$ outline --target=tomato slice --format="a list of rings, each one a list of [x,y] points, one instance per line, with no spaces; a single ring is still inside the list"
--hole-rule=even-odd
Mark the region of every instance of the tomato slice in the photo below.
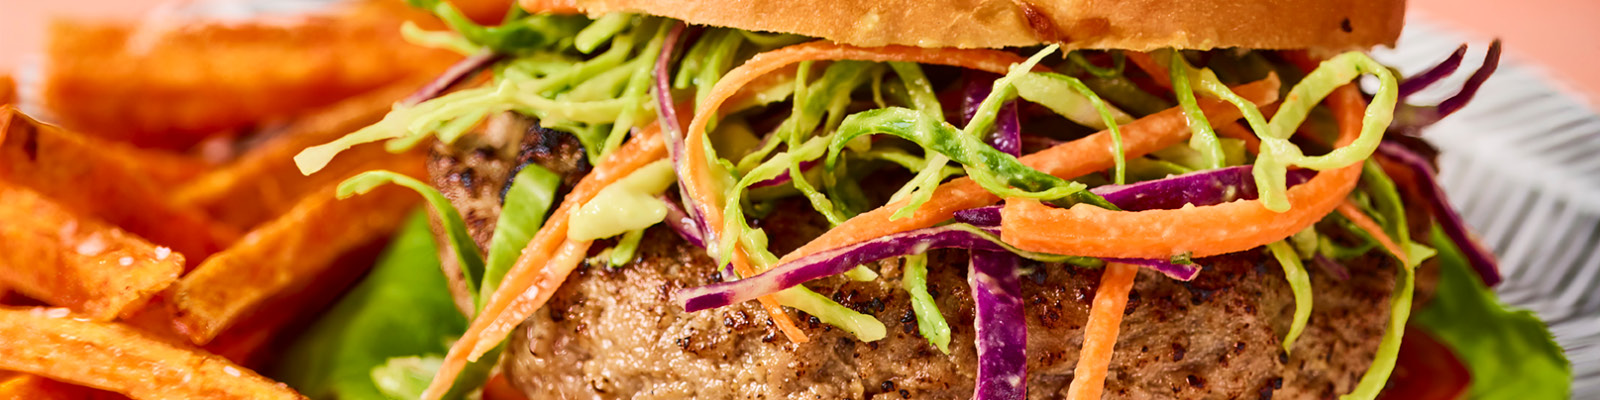
[[[1401,345],[1397,364],[1386,389],[1378,398],[1382,400],[1450,400],[1464,397],[1471,380],[1470,373],[1447,346],[1439,342],[1424,330],[1412,327],[1408,327]]]

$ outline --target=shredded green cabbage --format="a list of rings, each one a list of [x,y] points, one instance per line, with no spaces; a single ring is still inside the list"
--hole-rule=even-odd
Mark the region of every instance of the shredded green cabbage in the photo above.
[[[579,52],[586,53],[591,52],[636,22],[634,15],[622,13],[611,13],[601,17],[577,33],[574,38],[574,45]]]
[[[974,135],[966,134],[940,119],[933,118],[924,113],[899,107],[892,107],[856,113],[846,118],[833,138],[825,164],[829,170],[833,169],[846,143],[856,137],[881,133],[891,134],[909,140],[963,164],[970,177],[988,191],[1002,197],[1018,197],[1048,200],[1060,199],[1085,190],[1085,185],[1064,180],[1025,166],[1015,157],[997,150]]]
[[[886,337],[887,329],[876,317],[855,311],[809,289],[802,285],[789,288],[774,294],[779,304],[803,311],[823,322],[845,330],[864,342],[872,342]],[[766,233],[761,229],[751,229],[747,228],[740,237],[740,243],[750,257],[751,263],[760,270],[767,270],[777,264],[779,258],[768,250]]]
[[[1398,244],[1404,248],[1412,243],[1408,221],[1405,213],[1403,201],[1394,182],[1375,160],[1367,160],[1363,165],[1361,182],[1373,201],[1372,206],[1377,212],[1377,219],[1388,235],[1396,240]],[[1414,260],[1410,266],[1414,266],[1422,260]]]
[[[916,317],[920,334],[943,353],[949,354],[948,346],[951,339],[951,328],[941,313],[936,302],[928,291],[927,285],[927,256],[919,254],[905,257],[902,284],[903,289],[907,291],[909,295],[913,311]]]
[[[501,212],[489,243],[488,257],[481,287],[485,288],[476,299],[476,307],[480,310],[492,294],[538,229],[543,226],[547,213],[556,200],[555,196],[561,182],[560,176],[536,164],[528,164],[513,177],[511,185],[506,192]]]
[[[449,50],[464,56],[472,55],[482,51],[482,47],[473,43],[455,32],[449,31],[429,31],[423,29],[411,21],[406,21],[401,26],[401,34],[403,39],[410,43],[424,47]]]
[[[1208,119],[1200,109],[1190,83],[1191,68],[1180,52],[1172,51],[1166,53],[1168,62],[1170,79],[1174,93],[1186,118],[1187,124],[1192,132],[1189,143],[1190,147],[1200,152],[1205,163],[1204,169],[1215,169],[1223,167],[1224,156],[1216,135]]]
[[[1380,223],[1391,237],[1395,239],[1406,254],[1406,264],[1401,267],[1403,279],[1391,303],[1390,319],[1374,361],[1350,394],[1341,396],[1341,400],[1373,400],[1383,388],[1394,368],[1410,311],[1414,289],[1415,267],[1436,253],[1432,248],[1413,242],[1410,238],[1404,206],[1392,181],[1375,161],[1367,160],[1363,168],[1363,182],[1372,195],[1375,205],[1384,221]],[[1373,116],[1370,110],[1368,116]]]
[[[1042,105],[1060,115],[1077,124],[1100,130],[1111,129],[1115,133],[1117,125],[1132,122],[1133,118],[1121,110],[1104,102],[1098,95],[1080,80],[1066,75],[1049,72],[1031,72],[1017,77],[1014,83],[1019,96],[1029,101]]]
[[[724,215],[724,235],[720,238],[719,251],[715,257],[725,264],[730,258],[739,238],[744,236],[744,232],[752,230],[744,219],[743,194],[750,185],[773,178],[788,171],[795,158],[811,159],[821,155],[827,140],[820,137],[808,141],[804,144],[787,152],[780,153],[753,169],[739,180],[728,193],[723,209]],[[748,251],[758,250],[749,244],[742,244],[741,247]],[[827,210],[833,210],[830,202]]]
[[[818,121],[805,118],[817,118],[824,105],[829,119],[824,130],[829,133],[843,116],[843,109],[849,102],[851,89],[866,84],[872,75],[873,65],[859,62],[840,62],[829,66],[818,86],[820,90],[800,89],[804,86],[797,82],[795,106],[798,118],[790,118],[797,123],[788,125],[786,143],[790,149],[800,148],[809,137]],[[827,218],[830,224],[836,226],[844,222],[848,216],[836,211],[832,202],[812,185],[802,172],[800,162],[815,158],[809,156],[805,158],[790,157],[787,165],[792,185],[810,201],[813,207]],[[831,95],[831,98],[816,98],[811,95]]]
[[[1126,164],[1122,137],[1118,125],[1132,121],[1131,116],[1107,104],[1087,86],[1077,79],[1069,76],[1049,72],[1039,73],[1035,72],[1018,76],[1015,83],[1019,96],[1044,106],[1076,123],[1096,129],[1109,129],[1113,143],[1114,173],[1114,184],[1122,184],[1126,182]]]
[[[607,264],[614,268],[620,267],[632,262],[644,235],[644,229],[638,229],[626,232],[620,236],[616,245],[611,248],[608,257]]]
[[[1145,91],[1125,76],[1119,76],[1108,78],[1089,76],[1082,79],[1085,85],[1111,103],[1136,116],[1143,116],[1153,114],[1171,108],[1172,104],[1166,100],[1154,94]],[[1067,70],[1069,75],[1076,75]]]
[[[1067,53],[1067,57],[1070,62],[1077,67],[1082,69],[1087,72],[1092,76],[1100,78],[1115,78],[1121,76],[1125,67],[1125,57],[1122,52],[1113,50],[1109,52],[1113,60],[1113,66],[1109,68],[1100,67],[1090,62],[1083,56],[1082,51],[1075,51]]]
[[[1415,273],[1413,268],[1402,268],[1402,278],[1398,283],[1397,292],[1392,296],[1389,320],[1379,344],[1378,350],[1374,360],[1351,393],[1340,396],[1340,400],[1371,400],[1376,398],[1385,385],[1396,364],[1405,329],[1405,325],[1410,313],[1414,290]]]
[[[1295,299],[1295,310],[1291,326],[1283,342],[1284,351],[1291,353],[1294,344],[1303,331],[1311,315],[1313,304],[1311,282],[1298,254],[1294,248],[1286,241],[1271,242],[1267,247],[1282,267]]]
[[[1325,61],[1291,89],[1277,112],[1265,127],[1257,126],[1259,121],[1250,121],[1261,140],[1261,148],[1253,172],[1263,205],[1268,209],[1281,212],[1288,209],[1286,177],[1287,169],[1291,165],[1317,170],[1325,170],[1343,167],[1364,161],[1374,152],[1392,118],[1398,91],[1396,77],[1386,67],[1361,52],[1348,52]],[[1363,74],[1372,74],[1378,78],[1379,86],[1366,110],[1359,136],[1353,143],[1319,156],[1305,156],[1298,147],[1288,140],[1295,128],[1303,121],[1312,108],[1336,88]],[[1252,119],[1251,112],[1246,111],[1246,119]]]
[[[450,143],[493,113],[513,111],[538,118],[542,126],[573,133],[583,145],[589,158],[596,161],[618,146],[631,128],[651,123],[655,115],[650,90],[654,63],[668,27],[661,18],[617,16],[602,19],[609,24],[619,19],[638,22],[625,24],[623,31],[611,32],[614,26],[586,23],[574,17],[529,16],[509,25],[478,31],[457,29],[466,40],[499,51],[513,52],[519,56],[501,63],[491,85],[457,91],[416,105],[398,105],[377,123],[325,144],[308,148],[294,158],[305,175],[319,171],[339,153],[357,144],[387,140],[386,149],[397,152],[408,149],[431,136]],[[588,37],[610,40],[606,51],[585,60],[577,56],[570,39],[587,26],[594,28]],[[537,38],[557,30],[566,36],[549,40]],[[436,3],[439,9],[449,9],[448,3]],[[504,51],[492,43],[515,48]]]
[[[917,174],[890,198],[890,203],[909,198],[909,202],[890,216],[891,220],[908,217],[929,200],[939,184],[946,178],[944,167],[951,161],[948,156],[928,150],[924,163],[919,167],[907,167]],[[925,114],[930,118],[944,120],[943,111],[931,84],[923,73],[920,67],[913,63],[889,63],[904,84],[914,109]]]
[[[782,304],[806,312],[823,322],[840,328],[850,333],[863,342],[874,342],[887,336],[887,328],[875,317],[852,310],[822,295],[803,287],[794,287],[775,293],[775,297]]]

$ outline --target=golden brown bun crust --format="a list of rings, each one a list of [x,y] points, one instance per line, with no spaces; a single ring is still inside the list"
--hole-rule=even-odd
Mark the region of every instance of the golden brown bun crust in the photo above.
[[[575,0],[579,8],[593,16],[617,11],[665,16],[697,24],[732,27],[746,30],[792,33],[860,46],[907,45],[926,47],[992,48],[1058,43],[1069,49],[1085,48],[1146,50],[1169,47],[1192,49],[1235,47],[1259,49],[1365,49],[1377,45],[1391,45],[1402,30],[1405,0]]]

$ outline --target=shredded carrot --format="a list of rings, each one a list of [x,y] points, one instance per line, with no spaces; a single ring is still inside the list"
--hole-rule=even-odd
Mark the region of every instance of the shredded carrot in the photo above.
[[[1144,52],[1126,51],[1124,54],[1128,60],[1132,61],[1139,68],[1151,77],[1152,81],[1157,85],[1165,89],[1169,89],[1172,87],[1168,71],[1164,66],[1154,60],[1152,56]]]
[[[1361,164],[1354,165],[1323,171],[1306,183],[1290,188],[1287,194],[1291,207],[1289,211],[1279,213],[1268,210],[1257,200],[1236,201],[1212,206],[1132,212],[1113,211],[1082,205],[1067,209],[1052,208],[1035,201],[1012,201],[1002,209],[1002,239],[1024,250],[1097,257],[1142,258],[1161,258],[1187,253],[1199,257],[1243,251],[1285,238],[1310,226],[1334,210],[1354,188],[1359,178]],[[1347,145],[1359,136],[1364,101],[1354,86],[1345,85],[1327,98],[1340,123],[1339,146]],[[1071,225],[1070,230],[1040,228]]]
[[[1337,207],[1337,211],[1348,219],[1359,228],[1365,231],[1387,251],[1397,258],[1404,265],[1410,265],[1404,252],[1392,238],[1369,216],[1360,210],[1358,205],[1347,199]]]
[[[781,262],[787,262],[821,251],[905,231],[928,227],[950,219],[955,211],[992,204],[1000,200],[964,176],[940,185],[933,196],[909,217],[890,220],[891,215],[905,205],[906,201],[895,202],[852,218],[785,256]],[[1112,168],[1114,164],[1110,133],[1103,131],[1084,138],[1065,143],[1020,158],[1026,166],[1066,179]],[[1137,157],[1182,142],[1190,134],[1181,109],[1171,108],[1121,126],[1124,143],[1124,152],[1127,157]],[[1279,84],[1275,77],[1233,88],[1239,95],[1259,104],[1275,102]],[[1213,120],[1232,120],[1240,117],[1239,111],[1232,105],[1217,100],[1201,98],[1200,107]]]
[[[603,188],[643,166],[666,157],[666,149],[661,138],[659,125],[651,124],[601,162],[571,190],[560,206],[534,236],[488,301],[458,342],[453,345],[423,397],[430,400],[438,399],[445,393],[466,364],[498,345],[515,326],[543,305],[582,259],[590,242],[568,240],[566,236],[571,213],[594,196]]]
[[[1074,378],[1069,387],[1067,400],[1097,400],[1101,398],[1105,380],[1128,300],[1130,291],[1139,270],[1138,266],[1119,263],[1107,263],[1093,301],[1084,330],[1084,338],[1078,361],[1074,371]]]
[[[778,72],[803,61],[849,60],[913,62],[956,66],[1002,74],[1006,73],[1010,65],[1024,61],[1020,56],[1003,51],[983,49],[932,49],[903,46],[890,46],[878,48],[863,48],[820,41],[795,45],[756,55],[747,62],[725,74],[696,108],[685,138],[687,173],[679,177],[688,195],[695,200],[710,234],[709,243],[715,243],[724,225],[722,210],[724,189],[709,169],[710,163],[705,144],[705,131],[721,106],[739,94],[744,87],[771,73]],[[775,322],[792,341],[803,343],[809,340],[787,317],[768,295],[760,299]],[[753,269],[744,250],[735,249],[729,262],[740,276],[751,276],[759,272]]]

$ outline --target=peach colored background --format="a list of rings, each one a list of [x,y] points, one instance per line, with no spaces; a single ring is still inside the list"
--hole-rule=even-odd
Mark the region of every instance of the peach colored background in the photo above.
[[[1504,38],[1508,53],[1538,62],[1556,78],[1565,82],[1588,98],[1591,107],[1600,109],[1600,0],[1410,0],[1411,9],[1485,40],[1495,36]],[[25,54],[37,52],[42,45],[47,18],[54,16],[116,17],[133,18],[163,0],[0,0],[0,71],[14,70]]]

